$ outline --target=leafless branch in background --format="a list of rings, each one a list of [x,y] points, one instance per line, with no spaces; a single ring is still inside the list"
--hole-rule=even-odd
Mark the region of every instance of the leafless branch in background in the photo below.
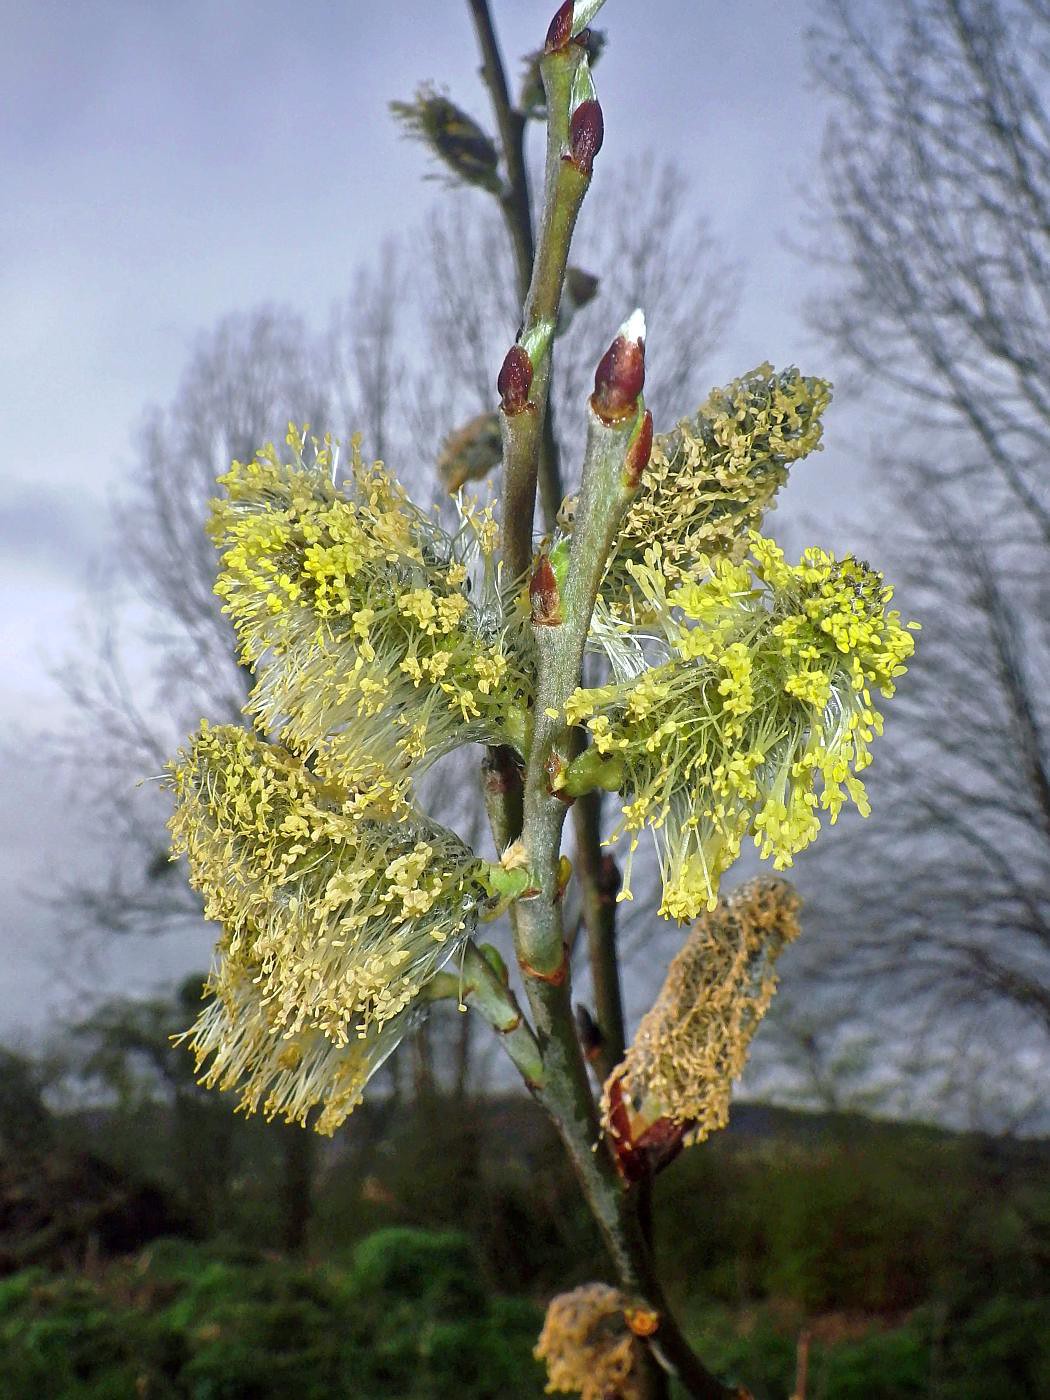
[[[383,457],[418,498],[443,496],[434,467],[443,438],[466,419],[494,406],[496,369],[516,326],[514,261],[496,204],[469,190],[447,198],[425,219],[416,238],[384,243],[374,262],[359,269],[319,335],[286,308],[264,307],[226,319],[199,341],[169,408],[148,413],[138,439],[133,469],[117,507],[107,587],[91,600],[92,625],[84,650],[66,666],[63,679],[79,721],[59,742],[60,756],[94,838],[91,860],[62,880],[57,899],[65,926],[92,939],[115,933],[160,934],[200,920],[196,900],[167,862],[166,802],[153,779],[203,714],[237,721],[250,681],[236,659],[231,630],[212,592],[217,558],[202,528],[216,479],[234,458],[249,459],[265,441],[282,442],[290,421],[344,438],[360,430],[365,454]],[[703,366],[732,307],[736,281],[718,258],[707,228],[691,214],[687,182],[678,170],[639,159],[631,178],[637,194],[628,207],[614,210],[599,189],[584,243],[601,284],[595,302],[578,313],[558,349],[571,389],[563,395],[563,424],[582,422],[588,370],[622,307],[644,299],[658,338],[652,350],[654,396],[665,419],[693,408],[707,389]],[[483,814],[471,779],[441,771],[427,801],[469,840],[482,841]],[[468,1045],[454,1072],[465,1083],[472,1075]],[[577,453],[566,458],[568,482],[575,487]]]
[[[901,0],[887,7],[832,0],[818,39],[818,68],[835,101],[824,155],[833,222],[829,244],[839,273],[837,294],[821,303],[816,319],[839,357],[859,374],[883,423],[875,450],[888,510],[877,526],[882,545],[890,534],[904,610],[922,620],[921,665],[893,708],[893,740],[871,779],[876,802],[896,817],[878,827],[852,826],[814,858],[835,880],[818,880],[826,934],[819,961],[832,978],[831,939],[862,948],[861,978],[878,977],[895,1015],[905,994],[950,1008],[952,1020],[933,1023],[935,1039],[962,1022],[989,1044],[1020,1022],[1050,1030],[1050,206],[1050,131],[1044,63],[1050,41],[1050,14],[1044,5],[967,0]]]

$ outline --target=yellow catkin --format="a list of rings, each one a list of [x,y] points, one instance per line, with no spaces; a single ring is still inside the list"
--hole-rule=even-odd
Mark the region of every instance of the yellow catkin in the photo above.
[[[521,743],[532,683],[531,640],[511,604],[513,589],[503,590],[494,556],[499,536],[490,510],[461,500],[459,531],[447,533],[434,514],[418,509],[380,463],[367,464],[354,444],[344,486],[333,483],[336,447],[330,442],[308,444],[302,432],[289,431],[287,461],[270,445],[248,463],[235,463],[220,482],[227,494],[213,502],[208,530],[221,555],[216,590],[235,627],[241,657],[256,675],[248,707],[260,728],[314,764],[317,771],[348,786],[381,781],[405,795],[413,776],[447,752],[468,742]]]
[[[637,612],[642,604],[627,567],[656,541],[662,546],[662,566],[669,584],[686,580],[700,559],[741,556],[750,530],[757,528],[794,463],[821,447],[822,415],[832,396],[827,381],[802,375],[793,367],[778,373],[767,362],[712,394],[693,418],[684,420],[670,433],[658,436],[639,492],[626,517],[601,593],[614,611]]]
[[[546,1363],[548,1374],[547,1393],[577,1393],[585,1400],[645,1400],[642,1347],[624,1318],[631,1301],[618,1290],[602,1283],[591,1283],[552,1298],[534,1354]]]
[[[241,1087],[245,1109],[274,1103],[273,1111],[299,1118],[313,1104],[325,1102],[328,1123],[352,1107],[381,1047],[395,1042],[425,983],[463,945],[488,897],[481,879],[482,864],[460,839],[403,802],[389,809],[378,798],[320,782],[296,756],[236,726],[205,725],[169,769],[169,784],[177,798],[171,826],[174,854],[187,856],[191,883],[203,895],[205,916],[223,926],[209,988],[215,998],[189,1036],[200,1066],[212,1055],[204,1081]]]
[[[686,942],[671,963],[661,992],[640,1024],[632,1045],[607,1082],[602,1104],[606,1127],[613,1132],[610,1098],[617,1084],[632,1117],[632,1138],[636,1138],[648,1124],[665,1118],[689,1127],[692,1140],[699,1141],[727,1124],[732,1085],[745,1068],[749,1044],[773,997],[777,982],[774,965],[782,949],[798,936],[800,899],[786,880],[765,878],[745,883],[697,920]]]
[[[191,1049],[202,1086],[238,1094],[238,1110],[247,1113],[261,1112],[268,1120],[278,1117],[330,1136],[360,1102],[367,1082],[417,1021],[417,1013],[411,1009],[384,1023],[372,1025],[340,1044],[315,1027],[289,1033],[283,1030],[272,1005],[266,1000],[256,979],[236,966],[223,968],[204,988],[212,997],[191,1029],[178,1039]]]
[[[625,799],[612,840],[628,835],[633,853],[642,827],[653,832],[660,852],[664,916],[685,922],[716,901],[721,876],[736,859],[746,836],[781,870],[819,834],[821,810],[834,822],[848,797],[865,816],[869,806],[861,775],[871,760],[871,744],[883,725],[872,692],[891,697],[914,647],[911,629],[889,605],[894,593],[877,571],[849,556],[840,560],[820,549],[807,549],[794,565],[772,541],[751,532],[745,559],[711,561],[687,582],[669,589],[662,546],[653,544],[629,572],[649,621],[644,628],[652,664],[639,675],[633,663],[639,646],[636,624],[606,614],[599,639],[617,678],[606,686],[576,689],[565,706],[565,719],[585,729],[590,747],[567,768],[563,781],[586,791],[588,778],[621,792]],[[630,859],[620,897],[630,897]]]

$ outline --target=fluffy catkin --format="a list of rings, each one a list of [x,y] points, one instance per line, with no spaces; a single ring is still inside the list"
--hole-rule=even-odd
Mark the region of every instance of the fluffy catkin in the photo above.
[[[647,1125],[663,1118],[689,1126],[693,1141],[699,1141],[727,1124],[732,1083],[744,1069],[750,1040],[770,1004],[776,988],[775,962],[783,948],[798,936],[800,898],[785,880],[765,878],[745,883],[695,922],[686,943],[672,961],[658,998],[640,1024],[633,1043],[608,1080],[603,1097],[603,1118],[612,1132],[610,1098],[617,1085],[632,1116],[632,1136],[636,1138]]]
[[[617,1289],[601,1283],[591,1283],[552,1298],[534,1354],[546,1363],[548,1374],[547,1393],[579,1393],[583,1400],[644,1400],[641,1345],[630,1330],[624,1317],[631,1301]]]

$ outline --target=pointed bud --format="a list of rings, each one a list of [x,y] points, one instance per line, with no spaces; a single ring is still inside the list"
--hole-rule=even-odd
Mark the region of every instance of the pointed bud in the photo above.
[[[584,176],[591,177],[594,158],[600,150],[604,140],[604,120],[600,104],[594,97],[580,103],[572,113],[570,120],[570,148],[568,158]]]
[[[555,897],[555,902],[561,901],[572,878],[573,869],[572,864],[568,857],[563,854],[558,858],[557,875]]]
[[[572,302],[574,309],[579,309],[589,304],[598,292],[600,281],[598,277],[574,265],[570,265],[566,268],[565,281],[565,293]]]
[[[565,762],[556,751],[552,751],[547,758],[545,765],[548,795],[556,797],[568,806],[572,806],[575,801],[575,796],[564,791],[563,782],[563,777],[566,767]]]
[[[533,375],[532,361],[526,350],[521,345],[513,345],[507,353],[497,379],[497,389],[500,394],[502,411],[510,418],[528,407]]]
[[[624,469],[625,483],[630,491],[637,489],[651,456],[653,441],[653,419],[650,410],[645,410],[640,425],[627,450]]]
[[[547,54],[557,52],[565,48],[572,39],[574,0],[565,0],[556,13],[550,24],[547,34],[544,49]]]
[[[595,390],[590,402],[594,411],[605,423],[616,423],[636,413],[638,397],[644,385],[644,353],[645,323],[643,315],[639,309],[628,319],[599,363],[595,377]]]
[[[617,1167],[622,1177],[629,1183],[639,1181],[645,1174],[645,1164],[635,1151],[632,1139],[631,1116],[623,1088],[615,1071],[605,1083],[602,1102],[603,1119],[615,1157]]]
[[[549,27],[545,47],[545,53],[553,53],[565,48],[572,38],[580,38],[591,21],[602,7],[604,0],[565,0],[557,12]]]
[[[574,1009],[578,1037],[586,1060],[590,1063],[596,1063],[604,1047],[604,1038],[599,1026],[585,1005],[577,1003]]]
[[[556,626],[562,622],[560,598],[557,579],[548,556],[543,553],[536,562],[529,587],[532,621],[535,626]]]

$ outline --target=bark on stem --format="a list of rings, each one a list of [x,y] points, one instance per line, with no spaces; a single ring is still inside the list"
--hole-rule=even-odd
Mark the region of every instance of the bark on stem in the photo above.
[[[482,77],[489,91],[499,134],[508,185],[499,200],[515,259],[519,302],[524,303],[527,296],[535,261],[535,244],[528,174],[524,151],[526,117],[511,102],[504,65],[487,0],[468,0],[482,58]],[[539,488],[545,529],[553,529],[557,512],[565,493],[549,403],[542,427],[539,464]]]
[[[532,1092],[540,1094],[547,1077],[536,1036],[501,973],[473,942],[467,942],[460,972],[440,972],[427,983],[425,994],[428,1000],[456,999],[461,1006],[475,1009],[496,1031],[513,1063]]]
[[[548,132],[543,215],[518,343],[529,353],[533,374],[529,408],[511,415],[501,413],[504,453],[503,482],[503,546],[505,563],[511,576],[523,576],[531,559],[538,472],[547,412],[553,341],[571,239],[579,210],[591,176],[566,157],[570,149],[570,106],[574,80],[587,55],[574,43],[563,51],[545,56],[541,65],[548,106]]]
[[[596,792],[578,801],[573,811],[576,874],[581,887],[597,1019],[603,1038],[602,1075],[621,1059],[626,1045],[616,941],[616,903],[607,898],[603,888],[600,837],[601,795]],[[524,304],[532,278],[535,244],[527,169],[524,157],[525,116],[511,102],[505,68],[487,0],[468,0],[482,58],[482,76],[489,91],[503,154],[508,188],[499,201],[514,253],[520,299]],[[551,531],[564,491],[550,401],[542,426],[539,466],[539,491],[545,528]],[[485,776],[486,800],[498,843],[503,848],[521,832],[520,794],[514,812],[508,813],[505,804],[489,801],[488,772]]]

